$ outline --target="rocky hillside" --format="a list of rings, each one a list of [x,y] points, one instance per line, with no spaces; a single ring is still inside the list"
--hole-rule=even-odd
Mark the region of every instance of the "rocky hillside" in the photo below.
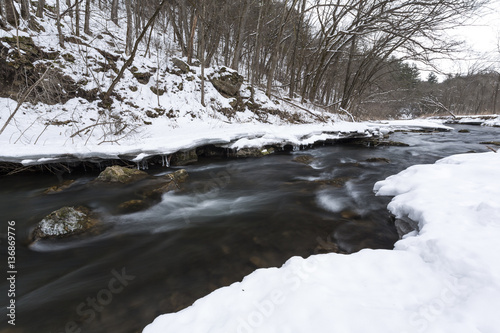
[[[49,2],[43,20],[32,15],[30,23],[17,29],[8,25],[0,30],[0,90],[1,104],[12,112],[22,101],[21,111],[35,113],[46,126],[72,127],[70,131],[64,131],[68,138],[73,140],[85,132],[87,127],[103,127],[95,130],[108,141],[117,140],[125,135],[134,133],[141,127],[152,124],[155,118],[167,119],[168,126],[176,127],[179,119],[204,119],[208,117],[227,122],[298,123],[319,121],[325,118],[291,105],[294,101],[270,100],[257,87],[253,90],[242,75],[225,67],[214,67],[205,69],[205,107],[201,101],[201,70],[199,62],[194,60],[190,67],[186,60],[176,56],[175,50],[168,49],[158,40],[171,38],[155,30],[140,46],[132,64],[126,68],[111,96],[111,103],[102,103],[101,99],[124,65],[129,56],[123,52],[125,30],[103,18],[97,7],[93,16],[91,35],[81,33],[79,37],[74,35],[71,20],[62,20],[62,32],[64,36],[64,48],[60,44],[56,26],[54,9]],[[35,143],[36,138],[21,136],[20,142]],[[4,112],[1,119],[3,124],[6,120]],[[19,120],[23,116],[15,116]]]

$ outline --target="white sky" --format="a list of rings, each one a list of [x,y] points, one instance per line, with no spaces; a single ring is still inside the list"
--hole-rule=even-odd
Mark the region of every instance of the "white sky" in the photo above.
[[[493,68],[500,69],[500,52],[499,48],[500,38],[500,0],[491,0],[491,3],[484,8],[478,16],[471,20],[469,25],[463,26],[454,30],[451,35],[466,42],[463,52],[456,61],[443,61],[437,65],[444,71],[451,73],[460,73],[464,74],[473,69]],[[422,75],[422,79],[426,78]]]

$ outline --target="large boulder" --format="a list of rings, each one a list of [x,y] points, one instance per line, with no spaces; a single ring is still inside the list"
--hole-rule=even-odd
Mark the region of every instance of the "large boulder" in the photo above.
[[[230,97],[234,97],[239,95],[239,91],[244,80],[244,77],[237,72],[231,69],[224,67],[222,67],[208,76],[213,85],[222,95]]]
[[[99,174],[95,181],[97,182],[110,183],[117,183],[126,184],[134,182],[145,178],[149,176],[146,172],[140,170],[119,166],[110,166],[112,167],[107,167],[104,171]]]
[[[32,234],[32,240],[35,241],[42,239],[53,239],[66,237],[82,233],[92,228],[97,223],[97,219],[91,214],[90,210],[84,207],[64,207],[49,214],[41,221],[38,224],[35,228]]]
[[[182,74],[186,74],[190,73],[191,70],[189,65],[184,61],[180,59],[176,58],[172,58],[171,60],[173,65],[179,70],[174,72],[174,73],[179,75]]]

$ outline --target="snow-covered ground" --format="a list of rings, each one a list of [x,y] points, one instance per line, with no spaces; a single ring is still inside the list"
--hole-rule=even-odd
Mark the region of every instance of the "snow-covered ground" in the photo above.
[[[187,150],[209,144],[215,144],[234,149],[252,147],[259,148],[270,144],[282,145],[289,144],[297,146],[332,139],[337,139],[352,135],[369,137],[384,134],[397,129],[434,129],[448,130],[452,129],[436,121],[422,120],[396,121],[373,123],[355,123],[343,121],[314,122],[301,124],[291,124],[271,115],[272,121],[267,123],[252,118],[249,111],[242,112],[238,117],[247,118],[231,122],[220,114],[208,110],[195,112],[193,118],[187,111],[180,117],[173,119],[166,116],[149,119],[149,124],[144,124],[141,117],[139,121],[130,116],[118,125],[107,116],[100,115],[97,105],[75,98],[63,104],[32,106],[28,104],[23,105],[0,138],[0,161],[21,162],[26,165],[68,160],[97,158],[110,159],[120,157],[138,162],[152,155],[167,155],[178,151]],[[4,98],[0,98],[0,120],[4,121],[16,107],[17,102]],[[127,124],[124,134],[111,134]],[[189,94],[178,94],[188,99]],[[219,99],[225,99],[219,95]]]
[[[500,153],[489,153],[456,155],[441,160],[432,165],[417,165],[375,184],[376,195],[395,196],[388,207],[396,217],[408,217],[418,222],[419,230],[408,234],[395,244],[394,250],[364,250],[350,255],[330,254],[312,256],[306,259],[294,257],[280,268],[259,269],[239,282],[217,290],[196,302],[190,307],[177,313],[162,315],[144,329],[143,333],[170,332],[236,332],[240,333],[261,332],[289,333],[294,332],[399,332],[450,332],[477,333],[498,332],[500,325],[500,261],[498,257],[500,250]]]
[[[492,114],[494,115],[459,115],[454,117],[450,116],[431,117],[428,119],[439,120],[444,123],[453,124],[453,123],[460,124],[479,125],[483,126],[500,127],[500,115]]]

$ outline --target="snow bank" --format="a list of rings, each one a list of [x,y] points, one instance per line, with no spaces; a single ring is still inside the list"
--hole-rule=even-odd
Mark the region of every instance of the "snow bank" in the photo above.
[[[457,124],[478,125],[485,126],[500,127],[500,115],[459,115],[454,117],[450,116],[446,116],[430,117],[429,119],[441,121],[448,124]]]
[[[254,119],[243,119],[230,121],[219,114],[213,114],[207,111],[199,111],[193,112],[194,117],[184,114],[174,119],[166,117],[149,118],[149,123],[145,125],[139,112],[130,112],[120,124],[116,131],[126,126],[128,133],[110,134],[112,127],[117,125],[110,120],[102,116],[96,102],[91,103],[77,98],[64,103],[51,106],[41,104],[35,105],[26,104],[22,106],[16,116],[0,137],[0,161],[11,162],[20,162],[25,165],[85,159],[114,159],[121,158],[136,162],[140,162],[152,155],[165,155],[210,144],[214,144],[233,149],[253,147],[259,148],[268,145],[308,145],[319,141],[334,140],[350,136],[363,137],[378,136],[402,127],[407,128],[412,124],[384,123],[354,123],[338,121],[325,123],[291,124],[273,118],[273,123],[264,123]],[[17,103],[10,99],[0,98],[0,124],[7,119]],[[449,130],[452,129],[433,121],[415,121],[412,128],[437,128]],[[104,125],[95,126],[96,122]],[[239,117],[245,117],[244,112]]]
[[[498,332],[500,318],[497,313],[500,306],[500,262],[497,257],[500,247],[500,153],[458,155],[443,159],[432,165],[414,166],[375,185],[376,194],[395,196],[389,206],[390,212],[399,217],[407,216],[418,221],[420,232],[407,235],[395,245],[395,250],[365,250],[349,255],[329,254],[312,256],[307,259],[293,257],[281,268],[259,269],[239,282],[218,290],[197,301],[190,307],[179,312],[160,316],[144,329],[143,333],[168,332],[245,332],[400,332]]]
[[[497,117],[492,119],[486,120],[483,124],[484,126],[499,127],[500,127],[500,116]]]

